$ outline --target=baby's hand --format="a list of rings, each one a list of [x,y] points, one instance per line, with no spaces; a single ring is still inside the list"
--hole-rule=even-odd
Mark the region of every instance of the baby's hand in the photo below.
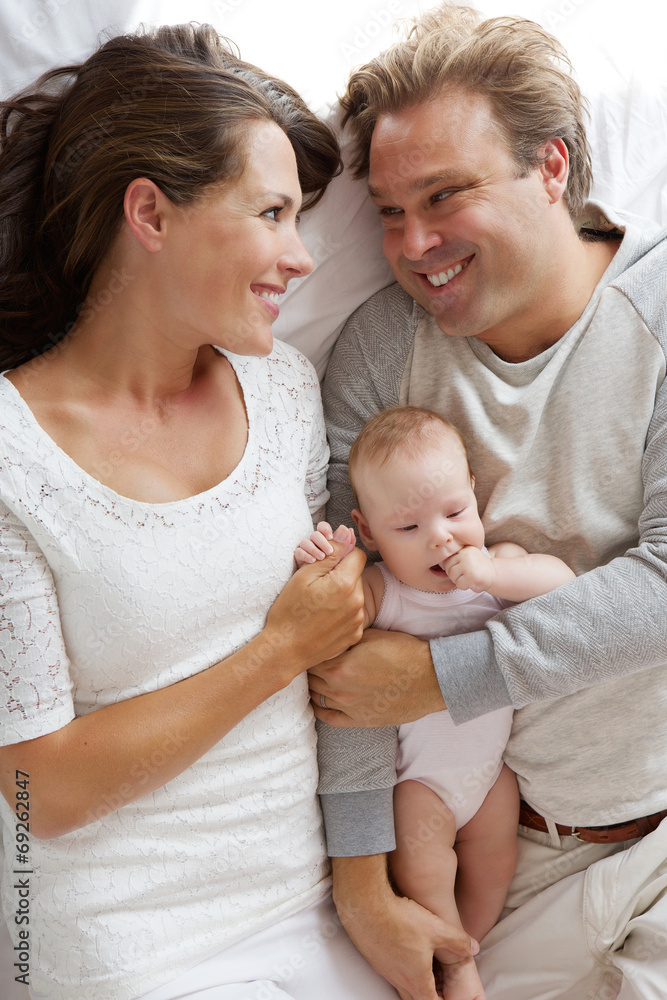
[[[311,564],[326,557],[333,552],[333,548],[330,544],[330,539],[334,539],[338,542],[348,545],[348,553],[355,547],[356,541],[354,530],[342,525],[334,532],[328,522],[319,522],[315,531],[307,538],[301,540],[295,552],[295,559],[298,567],[307,563]]]
[[[477,593],[488,591],[495,579],[495,568],[492,560],[480,549],[474,546],[465,546],[443,563],[444,568],[449,578],[459,590],[471,590]]]

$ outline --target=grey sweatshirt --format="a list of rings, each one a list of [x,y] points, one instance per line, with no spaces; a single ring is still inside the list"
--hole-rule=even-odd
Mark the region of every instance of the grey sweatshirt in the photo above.
[[[431,641],[433,659],[445,702],[457,724],[508,704],[517,709],[505,759],[518,776],[522,796],[541,813],[563,824],[600,825],[642,816],[667,807],[667,389],[665,382],[667,339],[667,232],[638,217],[589,206],[591,227],[624,230],[623,241],[579,320],[556,344],[535,358],[515,364],[502,361],[481,340],[448,337],[397,284],[374,295],[351,317],[339,339],[327,371],[324,396],[331,452],[329,521],[348,524],[354,502],[347,478],[347,453],[365,420],[384,407],[405,402],[437,409],[457,424],[468,444],[488,544],[511,540],[531,551],[549,552],[565,560],[579,576],[571,584],[500,613],[480,631]],[[335,730],[320,724],[320,791],[332,855],[380,853],[393,848],[392,761],[382,751],[382,730]]]

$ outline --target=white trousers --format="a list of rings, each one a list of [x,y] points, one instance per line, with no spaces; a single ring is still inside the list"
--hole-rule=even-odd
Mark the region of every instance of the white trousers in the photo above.
[[[573,838],[527,831],[519,839],[519,861],[507,902],[511,910],[484,939],[478,965],[488,1000],[663,1000],[667,997],[667,819],[651,834],[630,844],[605,846],[582,844]]]
[[[141,996],[139,1000],[268,1000],[397,1000],[398,995],[366,962],[348,938],[339,921],[330,896],[297,914],[218,953],[167,984]],[[39,994],[31,993],[32,1000],[47,1000]]]

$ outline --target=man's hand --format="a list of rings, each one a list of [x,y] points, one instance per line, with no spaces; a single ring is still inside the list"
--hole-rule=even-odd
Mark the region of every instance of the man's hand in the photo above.
[[[444,562],[444,568],[449,578],[459,590],[471,590],[476,593],[489,592],[494,583],[496,574],[493,560],[480,549],[470,545],[464,547]]]
[[[359,643],[340,655],[309,669],[309,681],[315,714],[321,720],[335,727],[382,726],[403,724],[444,709],[445,705],[436,677],[428,643],[405,633],[366,629]],[[327,708],[321,707],[320,694],[325,697]]]
[[[388,882],[384,854],[366,857],[333,859],[334,879],[334,896],[340,920],[352,941],[374,969],[396,988],[402,1000],[439,1000],[433,972],[433,959],[435,950],[450,952],[453,967],[464,958],[469,958],[478,947],[462,929],[449,925],[411,899],[395,895]]]

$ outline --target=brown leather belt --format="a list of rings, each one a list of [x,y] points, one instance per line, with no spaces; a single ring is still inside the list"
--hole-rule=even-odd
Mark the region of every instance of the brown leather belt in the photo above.
[[[605,826],[587,827],[572,827],[559,824],[555,824],[557,832],[562,836],[571,836],[583,842],[604,844],[622,842],[643,836],[655,830],[663,819],[667,817],[667,809],[657,813],[625,822]],[[548,832],[546,819],[521,799],[519,823],[525,827],[543,832]]]

